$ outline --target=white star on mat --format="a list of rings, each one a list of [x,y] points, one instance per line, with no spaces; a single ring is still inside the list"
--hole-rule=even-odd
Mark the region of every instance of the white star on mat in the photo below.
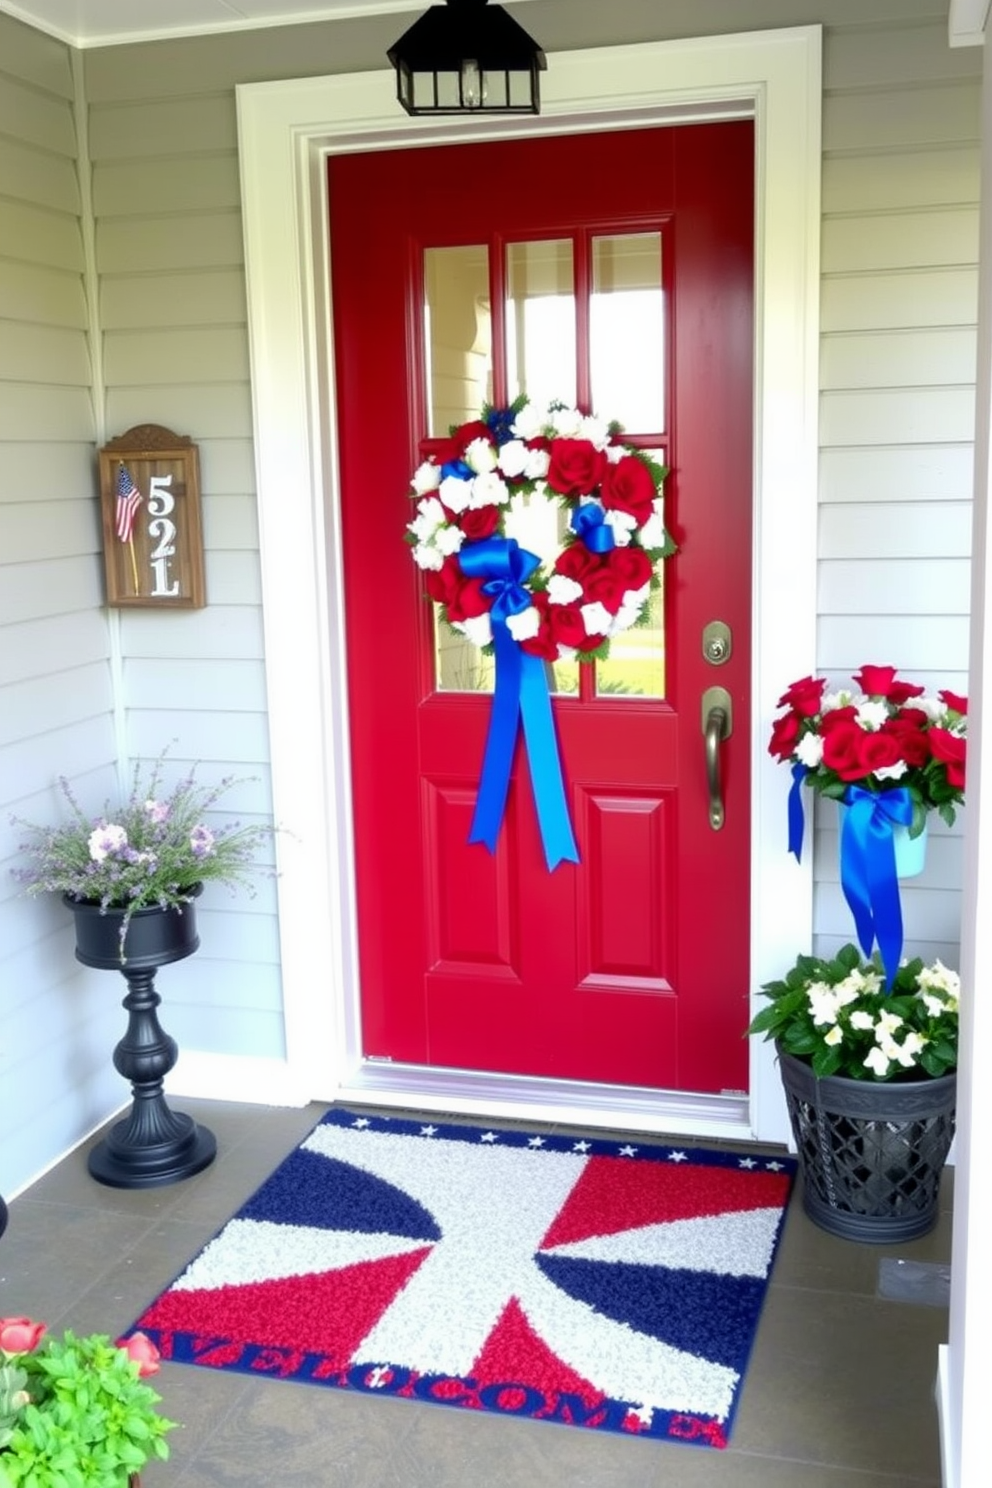
[[[354,1121],[353,1126],[360,1129],[367,1128],[372,1124],[368,1118],[359,1117]]]
[[[767,1162],[766,1166],[767,1170],[773,1172],[782,1171],[785,1165],[775,1160]]]
[[[619,1155],[624,1156],[634,1156],[638,1149],[631,1145],[627,1144],[619,1148]]]
[[[533,1136],[528,1141],[528,1147],[536,1149],[545,1146],[545,1139],[540,1136]]]
[[[687,1155],[684,1151],[672,1151],[669,1155],[669,1160],[676,1163],[684,1162],[688,1160]]]
[[[591,1144],[583,1139],[573,1144],[573,1151],[581,1153],[589,1152]]]
[[[739,1168],[747,1170],[751,1170],[757,1167],[758,1165],[755,1159],[746,1157],[739,1160]]]
[[[483,1133],[480,1138],[481,1142],[489,1144],[495,1144],[498,1140],[498,1134],[491,1131]]]
[[[420,1134],[423,1136],[432,1137],[437,1134],[438,1127],[431,1125],[421,1127]]]

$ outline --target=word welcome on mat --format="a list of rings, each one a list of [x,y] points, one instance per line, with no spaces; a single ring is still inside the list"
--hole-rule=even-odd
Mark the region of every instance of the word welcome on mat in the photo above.
[[[796,1168],[793,1159],[614,1139],[416,1121],[334,1108],[134,1325],[151,1335],[166,1359],[330,1386],[719,1447],[726,1446]]]

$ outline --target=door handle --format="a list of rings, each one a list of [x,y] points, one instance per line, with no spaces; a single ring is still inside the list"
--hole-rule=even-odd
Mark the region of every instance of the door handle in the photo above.
[[[732,703],[728,691],[720,686],[706,689],[702,699],[702,725],[709,804],[708,813],[710,826],[714,830],[721,830],[725,820],[721,770],[721,744],[732,733]]]

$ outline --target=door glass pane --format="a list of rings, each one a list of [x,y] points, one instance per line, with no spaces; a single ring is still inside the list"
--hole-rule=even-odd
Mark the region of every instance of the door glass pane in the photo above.
[[[665,693],[664,594],[664,565],[660,563],[655,568],[661,579],[661,585],[651,593],[644,623],[636,625],[611,639],[609,659],[596,662],[596,697],[664,699]]]
[[[661,272],[662,244],[659,231],[594,237],[592,244],[592,291],[590,305],[590,339],[593,412],[617,421],[630,433],[663,432],[665,427],[664,344],[665,330]]]
[[[436,690],[440,692],[493,692],[495,672],[493,655],[486,655],[473,643],[442,620],[439,605],[434,605],[435,642],[435,666]]]
[[[439,606],[435,606],[436,666],[436,692],[469,692],[490,693],[494,692],[495,674],[494,656],[485,654],[464,636],[454,631],[440,619]],[[556,694],[577,696],[579,688],[579,664],[574,661],[561,661],[546,665],[546,675],[549,691]]]
[[[486,245],[427,248],[424,254],[426,381],[428,393],[428,434],[432,437],[445,437],[451,427],[478,417],[480,408],[492,398],[492,343],[488,251]]]
[[[573,246],[569,239],[508,244],[506,265],[507,285],[506,324],[508,390],[511,401],[524,392],[532,404],[543,405],[555,399],[574,407],[576,396],[575,304]]]

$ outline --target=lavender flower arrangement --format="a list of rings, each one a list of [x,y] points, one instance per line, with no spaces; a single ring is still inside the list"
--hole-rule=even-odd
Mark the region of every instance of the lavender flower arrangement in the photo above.
[[[29,867],[12,870],[28,894],[57,893],[72,901],[99,904],[102,911],[125,910],[121,928],[121,955],[132,914],[147,908],[180,908],[191,901],[203,883],[212,880],[252,888],[250,877],[257,849],[273,835],[268,825],[233,823],[213,829],[202,820],[236,781],[232,776],[209,788],[198,785],[191,770],[169,794],[163,794],[162,779],[166,750],[156,760],[147,786],[142,784],[140,764],[135,766],[129,798],[116,809],[107,804],[100,816],[91,819],[82,811],[65,776],[59,778],[59,786],[69,808],[69,819],[60,825],[42,826],[14,819],[29,835],[19,848],[29,860]]]

